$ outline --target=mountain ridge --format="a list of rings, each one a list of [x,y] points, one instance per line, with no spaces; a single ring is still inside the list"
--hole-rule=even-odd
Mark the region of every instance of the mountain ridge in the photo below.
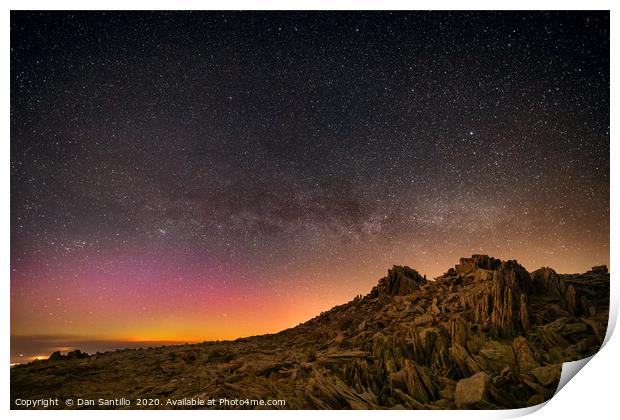
[[[247,398],[280,398],[287,401],[285,408],[403,408],[416,409],[469,408],[516,408],[542,403],[554,394],[561,370],[561,363],[595,354],[604,339],[609,301],[609,274],[606,266],[598,266],[583,274],[564,275],[544,266],[530,273],[515,260],[503,261],[478,253],[470,258],[461,258],[458,264],[434,280],[429,280],[408,266],[393,266],[369,293],[337,306],[297,326],[275,333],[226,341],[138,350],[121,350],[87,357],[82,353],[74,353],[74,357],[56,355],[53,359],[11,369],[11,395],[15,397],[54,394],[58,398],[108,396],[122,389],[127,397],[184,398],[200,397]],[[94,389],[90,381],[103,378]]]

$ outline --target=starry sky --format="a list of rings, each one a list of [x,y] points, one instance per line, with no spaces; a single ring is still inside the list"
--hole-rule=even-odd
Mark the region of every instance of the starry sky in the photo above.
[[[69,341],[128,342],[224,339],[282,330],[369,290],[392,264],[407,264],[432,277],[443,273],[463,256],[480,253],[519,261],[530,270],[549,265],[560,272],[580,272],[609,261],[609,12],[11,12],[11,326],[14,360],[37,353],[26,341],[64,346]]]

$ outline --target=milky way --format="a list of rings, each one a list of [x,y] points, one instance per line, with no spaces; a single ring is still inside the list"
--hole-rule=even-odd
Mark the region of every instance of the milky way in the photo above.
[[[394,264],[407,264],[432,277],[443,273],[461,257],[477,253],[517,259],[529,270],[548,265],[561,272],[578,272],[609,260],[609,12],[222,13],[194,12],[115,13],[15,12],[11,13],[11,326],[13,335],[173,340],[220,339],[281,330],[368,290]]]

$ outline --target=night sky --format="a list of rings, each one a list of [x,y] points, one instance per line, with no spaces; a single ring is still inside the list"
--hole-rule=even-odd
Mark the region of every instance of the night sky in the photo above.
[[[407,264],[432,277],[442,274],[463,256],[479,253],[520,261],[529,271],[547,265],[561,272],[582,272],[597,264],[609,264],[609,12],[430,12],[384,13],[278,12],[73,13],[12,12],[11,21],[11,334],[36,340],[182,340],[222,339],[282,330],[369,290],[392,264]]]

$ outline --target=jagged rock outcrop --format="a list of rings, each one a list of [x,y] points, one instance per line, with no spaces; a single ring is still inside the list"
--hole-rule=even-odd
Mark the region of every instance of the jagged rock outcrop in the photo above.
[[[296,327],[278,333],[235,340],[148,349],[115,351],[88,356],[77,350],[64,357],[57,351],[48,360],[11,368],[11,398],[98,398],[102,394],[117,395],[121,393],[128,398],[241,398],[286,399],[286,409],[349,409],[398,408],[403,409],[518,408],[542,403],[553,395],[559,380],[562,363],[593,355],[605,338],[609,303],[609,272],[601,266],[582,274],[564,275],[546,267],[529,273],[515,261],[502,261],[481,254],[463,259],[439,278],[429,281],[409,267],[394,266],[369,294],[334,308]],[[80,375],[89,375],[86,383]]]
[[[70,359],[83,359],[89,357],[89,356],[87,353],[83,352],[78,349],[76,349],[67,353],[67,358]]]
[[[608,268],[606,265],[601,265],[599,266],[595,266],[589,271],[592,273],[599,273],[604,274],[609,273]]]
[[[501,264],[501,260],[490,257],[487,255],[482,255],[476,254],[469,258],[461,258],[459,264],[456,265],[454,270],[457,274],[464,275],[474,272],[478,269],[491,270],[495,270],[499,268]]]
[[[67,355],[62,355],[60,351],[56,351],[51,354],[48,358],[48,360],[55,361],[65,360],[80,359],[88,358],[89,357],[88,353],[83,352],[78,349],[75,349],[75,350],[68,352]]]
[[[463,281],[471,286],[461,296],[461,301],[472,310],[477,324],[490,328],[493,335],[500,335],[504,337],[513,336],[517,330],[527,330],[530,326],[530,317],[528,307],[528,296],[532,288],[532,280],[529,273],[515,261],[498,262],[498,260],[481,256],[473,256],[471,261],[459,264],[471,267],[474,262],[485,267],[495,267],[495,269],[477,268],[464,271]]]
[[[553,269],[547,267],[543,267],[531,273],[532,280],[534,289],[537,294],[546,294],[556,298],[561,298],[564,296],[565,292],[563,285],[558,275]]]
[[[564,315],[581,316],[579,315],[591,316],[595,315],[596,309],[595,305],[590,304],[592,299],[597,300],[601,297],[592,295],[594,294],[607,295],[609,291],[606,279],[610,276],[606,265],[594,266],[590,271],[579,275],[559,275],[552,269],[545,267],[539,269],[533,272],[532,276],[534,291],[538,296],[545,295],[553,300],[552,308],[557,315]]]
[[[406,295],[410,294],[419,289],[419,287],[428,281],[415,270],[407,266],[395,266],[391,270],[389,268],[387,277],[380,279],[378,285],[373,289],[371,293],[374,297],[382,295],[388,295],[393,296]]]

